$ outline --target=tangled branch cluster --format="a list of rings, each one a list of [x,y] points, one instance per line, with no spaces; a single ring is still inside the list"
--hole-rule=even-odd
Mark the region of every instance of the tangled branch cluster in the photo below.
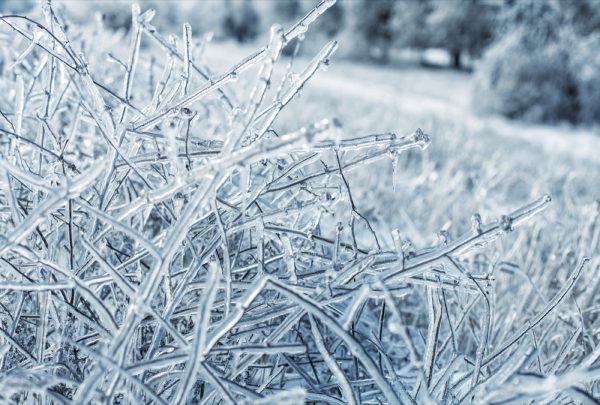
[[[500,263],[490,261],[468,268],[462,258],[544,208],[550,200],[547,196],[485,225],[476,214],[471,231],[453,241],[441,234],[439,245],[417,250],[395,230],[393,247],[386,247],[353,200],[346,173],[413,148],[426,148],[430,138],[420,130],[403,137],[388,133],[351,138],[334,119],[323,120],[282,135],[273,130],[275,120],[319,69],[327,65],[337,44],[327,44],[299,74],[291,74],[293,59],[278,86],[272,86],[283,46],[304,35],[310,24],[334,2],[324,0],[289,30],[273,27],[269,45],[220,75],[214,75],[194,60],[191,27],[185,24],[181,39],[163,37],[151,24],[153,12],[133,7],[130,47],[125,60],[111,54],[109,67],[91,67],[79,49],[84,38],[70,41],[63,20],[48,0],[43,7],[43,23],[18,15],[0,17],[8,32],[4,40],[0,103],[0,327],[1,357],[0,394],[2,401],[48,403],[186,403],[270,403],[277,402],[378,403],[454,402],[534,398],[567,391],[579,398],[592,398],[576,385],[597,375],[591,367],[599,353],[593,352],[558,386],[554,375],[563,369],[564,356],[552,369],[522,375],[534,362],[545,337],[533,333],[571,290],[586,261],[582,261],[568,281],[534,318],[508,325],[494,313],[494,271]],[[254,64],[260,66],[247,101],[237,102],[228,85]],[[156,48],[141,47],[142,39],[151,39]],[[519,386],[518,379],[530,379],[534,384]]]

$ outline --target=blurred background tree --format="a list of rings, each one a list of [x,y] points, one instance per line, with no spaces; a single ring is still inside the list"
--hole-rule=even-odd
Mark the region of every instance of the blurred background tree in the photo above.
[[[392,47],[394,35],[394,6],[395,2],[390,0],[371,1],[367,0],[362,0],[354,10],[360,16],[359,23],[354,31],[356,35],[360,35],[369,48],[366,54],[375,60],[385,63],[389,62],[389,55]]]
[[[426,20],[428,31],[426,46],[446,49],[450,54],[453,68],[462,68],[462,57],[465,53],[473,57],[479,57],[483,51],[492,41],[494,23],[493,18],[497,8],[496,4],[481,0],[458,0],[452,1],[437,2],[429,6],[430,12]]]
[[[227,10],[222,25],[224,35],[232,38],[241,43],[249,42],[257,38],[257,37],[262,30],[260,24],[260,17],[253,5],[251,0],[236,1],[230,0],[225,0],[225,9]]]
[[[396,3],[394,9],[394,17],[393,24],[395,32],[395,38],[394,45],[401,48],[408,47],[419,49],[425,49],[429,47],[431,43],[428,17],[433,11],[435,7],[434,3],[429,0],[418,0],[414,1],[401,1]]]

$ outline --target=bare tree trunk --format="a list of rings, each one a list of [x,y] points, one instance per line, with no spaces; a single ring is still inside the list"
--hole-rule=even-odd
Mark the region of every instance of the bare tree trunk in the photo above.
[[[459,51],[451,51],[452,63],[452,67],[456,69],[461,69],[462,65],[461,64],[461,52]]]

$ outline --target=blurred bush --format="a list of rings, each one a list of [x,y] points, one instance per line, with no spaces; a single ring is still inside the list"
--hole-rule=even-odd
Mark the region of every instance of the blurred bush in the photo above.
[[[527,33],[522,30],[518,30],[505,36],[488,51],[484,60],[478,68],[474,85],[473,104],[479,111],[499,113],[510,118],[520,118],[529,121],[554,121],[561,120],[576,121],[578,112],[577,87],[576,80],[570,69],[567,40],[563,40],[539,45],[526,41]]]
[[[576,74],[577,86],[577,94],[579,102],[579,108],[578,121],[584,123],[600,122],[600,32],[590,37],[582,39],[579,45],[579,52],[574,53],[571,63],[572,71]]]
[[[528,0],[516,2],[504,9],[500,18],[496,42],[490,47],[477,67],[473,95],[474,106],[480,111],[498,113],[510,118],[517,118],[535,122],[549,122],[566,121],[574,123],[600,121],[600,59],[598,52],[600,43],[597,32],[600,13],[589,6],[594,2],[582,0],[575,2],[545,1]]]

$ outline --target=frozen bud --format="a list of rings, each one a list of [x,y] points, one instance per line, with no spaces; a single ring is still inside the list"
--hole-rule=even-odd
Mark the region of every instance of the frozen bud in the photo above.
[[[440,245],[447,245],[449,237],[448,231],[443,229],[438,232],[438,236]]]
[[[406,239],[403,243],[402,246],[402,250],[405,256],[408,257],[412,256],[415,253],[416,249],[411,240],[410,239]]]
[[[178,194],[174,196],[173,202],[176,213],[181,213],[182,210],[185,204],[185,201],[182,194]]]
[[[305,38],[305,34],[307,31],[308,27],[306,24],[302,23],[300,23],[297,27],[298,35],[297,37],[299,41],[303,41]]]
[[[180,117],[186,119],[190,119],[194,117],[195,113],[194,111],[186,107],[180,109]]]
[[[482,231],[482,220],[480,214],[476,213],[471,217],[471,228],[475,233],[480,234]]]
[[[271,26],[271,35],[274,36],[284,35],[284,30],[282,26],[278,24],[275,24]]]
[[[336,274],[337,266],[337,265],[330,267],[325,271],[325,273],[326,277],[330,280],[335,278]]]
[[[335,200],[335,195],[330,192],[326,192],[322,194],[321,194],[320,198],[322,203],[327,203],[331,202]],[[310,191],[310,189],[308,186],[306,187],[307,191]]]
[[[429,135],[425,134],[419,127],[415,132],[414,135],[416,143],[423,149],[426,149],[429,145],[431,141]]]
[[[504,215],[500,218],[500,222],[499,225],[502,230],[506,232],[509,232],[513,230],[512,221],[512,220],[509,216],[505,215]]]

